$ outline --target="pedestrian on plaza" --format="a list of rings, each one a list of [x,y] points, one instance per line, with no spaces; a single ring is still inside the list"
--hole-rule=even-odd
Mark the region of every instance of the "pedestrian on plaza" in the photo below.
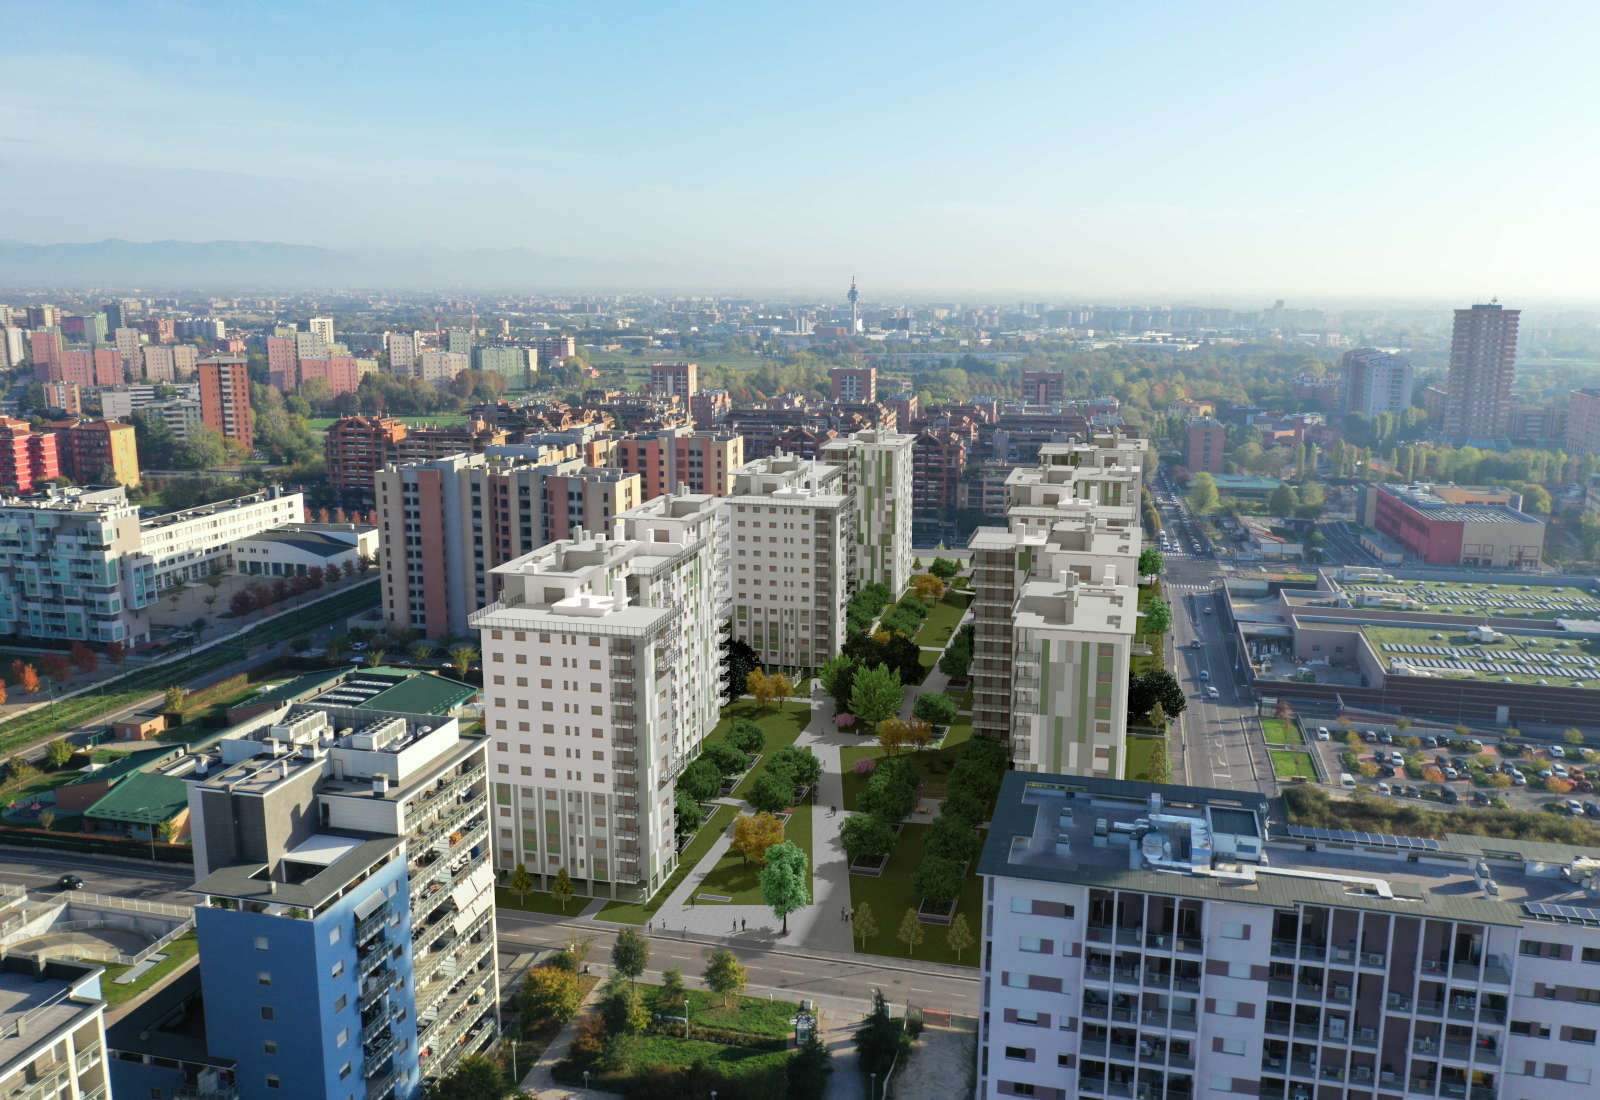
[[[747,920],[741,918],[741,930],[747,930]]]

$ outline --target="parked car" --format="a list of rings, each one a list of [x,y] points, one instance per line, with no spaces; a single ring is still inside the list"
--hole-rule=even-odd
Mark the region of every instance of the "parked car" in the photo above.
[[[1318,726],[1316,729],[1316,736],[1319,741],[1328,741],[1330,738],[1330,732],[1326,726]]]
[[[1512,775],[1512,780],[1513,786],[1526,786],[1527,782],[1526,776],[1520,772],[1517,772]]]
[[[1452,781],[1457,779],[1459,774],[1453,766],[1445,766],[1443,769],[1443,773],[1447,779]]]
[[[1375,731],[1368,730],[1364,732],[1363,737],[1364,741],[1368,743],[1377,743],[1377,736]]]
[[[1394,744],[1394,738],[1392,733],[1388,731],[1383,731],[1380,735],[1380,741],[1385,744]]]
[[[1583,816],[1584,812],[1582,804],[1578,800],[1572,799],[1568,799],[1564,805],[1568,813],[1574,816]]]
[[[1390,778],[1396,776],[1396,770],[1392,765],[1383,764],[1378,769],[1379,776],[1386,778]]]
[[[1424,746],[1430,748],[1437,748],[1440,743],[1438,738],[1432,735],[1424,735],[1421,739]]]
[[[1566,753],[1564,748],[1559,745],[1550,745],[1547,750],[1548,756],[1554,759],[1564,759]]]
[[[1584,811],[1587,817],[1600,817],[1600,804],[1593,801],[1584,802]]]
[[[1556,764],[1551,767],[1550,771],[1554,777],[1565,779],[1568,775],[1566,768],[1560,764]]]
[[[1580,793],[1592,793],[1594,790],[1594,784],[1586,779],[1574,781],[1574,790]]]

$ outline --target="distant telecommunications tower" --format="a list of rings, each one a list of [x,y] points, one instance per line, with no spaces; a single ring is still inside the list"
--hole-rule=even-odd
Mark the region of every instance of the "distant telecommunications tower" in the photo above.
[[[850,330],[852,335],[859,333],[858,294],[855,278],[853,275],[847,297],[851,312],[851,319]]]

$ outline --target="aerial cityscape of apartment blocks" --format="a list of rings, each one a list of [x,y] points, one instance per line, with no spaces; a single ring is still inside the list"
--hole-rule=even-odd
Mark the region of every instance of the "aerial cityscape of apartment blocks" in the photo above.
[[[502,598],[473,616],[484,656],[485,706],[496,811],[496,865],[505,868],[525,866],[544,880],[564,869],[597,896],[640,898],[654,892],[676,868],[675,801],[671,785],[718,719],[721,641],[714,620],[716,502],[708,496],[666,496],[623,515],[614,535],[578,533],[496,567]]]
[[[732,636],[751,646],[765,663],[781,667],[820,667],[840,651],[845,639],[845,607],[850,591],[850,546],[856,523],[841,467],[807,459],[779,455],[750,462],[736,472],[733,491],[726,499]]]
[[[456,718],[364,710],[361,691],[346,690],[350,703],[283,704],[262,712],[169,769],[188,783],[201,965],[190,976],[203,994],[203,1051],[232,1061],[232,1076],[242,1096],[418,1097],[425,1081],[498,1038],[498,981],[484,737],[463,734]],[[181,1096],[203,1085],[183,1078],[149,1030],[119,1037],[113,1077],[119,1093]]]

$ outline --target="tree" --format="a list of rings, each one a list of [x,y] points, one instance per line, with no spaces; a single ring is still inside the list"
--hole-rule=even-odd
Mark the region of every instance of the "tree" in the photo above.
[[[926,931],[919,919],[916,908],[908,907],[903,916],[896,938],[906,945],[908,957],[913,956],[915,950],[924,940],[926,936]]]
[[[33,694],[38,692],[41,686],[38,675],[33,665],[29,664],[23,664],[17,676],[17,685],[24,694]]]
[[[1128,709],[1130,715],[1146,715],[1156,703],[1160,703],[1168,718],[1175,718],[1186,710],[1187,702],[1181,687],[1172,673],[1164,669],[1157,669],[1148,673],[1130,676],[1128,695]]]
[[[878,929],[869,902],[863,901],[855,910],[851,920],[852,930],[863,949],[867,941],[876,936]]]
[[[957,703],[945,692],[930,692],[919,695],[913,707],[913,715],[933,725],[950,726],[955,720],[958,713]]]
[[[748,769],[750,761],[747,755],[724,740],[712,744],[705,749],[701,758],[710,761],[722,777],[738,774]]]
[[[802,850],[792,842],[784,841],[767,849],[765,866],[760,873],[759,881],[764,901],[783,922],[781,934],[787,935],[787,917],[789,913],[810,904],[807,858]]]
[[[39,664],[45,675],[59,685],[64,686],[72,679],[72,667],[66,658],[56,654],[49,654],[40,659]]]
[[[164,692],[164,699],[165,709],[169,712],[182,712],[186,695],[185,689],[179,685],[169,685]]]
[[[47,748],[47,757],[51,766],[58,769],[66,765],[71,759],[74,754],[74,749],[71,743],[63,737],[51,741]]]
[[[957,914],[949,927],[947,934],[947,947],[956,954],[959,962],[962,953],[973,946],[975,941],[965,915]]]
[[[1164,730],[1168,721],[1164,709],[1158,701],[1152,706],[1148,716],[1148,721],[1150,725],[1158,730]]]
[[[104,655],[113,665],[119,666],[127,659],[127,651],[122,642],[112,641],[105,646]]]
[[[657,996],[657,1003],[660,1008],[669,1012],[676,1009],[681,1010],[683,1015],[687,1016],[687,989],[684,982],[681,968],[675,966],[663,971],[663,980]]]
[[[600,1013],[609,1032],[614,1036],[642,1031],[649,1023],[649,1013],[638,990],[631,980],[619,971],[608,980],[603,992],[600,1007]]]
[[[612,962],[614,970],[628,978],[631,983],[643,974],[648,965],[649,955],[649,945],[643,936],[634,929],[625,929],[618,933],[612,949]]]
[[[750,719],[740,718],[733,721],[726,739],[727,743],[744,753],[753,755],[762,751],[765,743],[765,734],[760,725]]]
[[[840,831],[842,845],[852,861],[886,855],[893,847],[895,836],[891,825],[878,816],[868,813],[856,813],[847,819]]]
[[[1191,509],[1199,514],[1207,514],[1217,509],[1220,504],[1220,498],[1214,479],[1209,473],[1201,472],[1193,475],[1190,481],[1188,499]]]
[[[821,762],[809,748],[791,744],[780,749],[773,756],[769,768],[774,767],[780,768],[788,772],[795,790],[812,786],[820,777],[822,766]]]
[[[743,991],[747,983],[747,973],[737,956],[730,950],[721,949],[712,952],[708,957],[703,977],[707,988],[723,998],[724,1007],[731,1007],[734,997]]]
[[[706,802],[720,795],[722,779],[721,774],[709,760],[697,759],[685,769],[678,781],[677,789],[687,794],[696,802]]]
[[[938,668],[949,678],[957,679],[966,675],[972,659],[973,652],[971,637],[962,632],[958,632],[940,657]]]
[[[887,1001],[880,989],[874,989],[872,1009],[856,1031],[855,1043],[858,1055],[859,1069],[864,1079],[871,1075],[880,1080],[884,1078],[900,1050],[902,1029],[890,1014]],[[915,911],[910,913],[915,919]]]
[[[1298,497],[1293,487],[1287,484],[1281,484],[1270,493],[1268,508],[1271,515],[1282,517],[1292,515],[1298,504]]]
[[[446,1076],[431,1083],[426,1094],[426,1100],[499,1100],[506,1095],[507,1086],[503,1072],[490,1057],[480,1054],[465,1056]]]
[[[912,873],[910,880],[913,889],[926,900],[940,904],[952,902],[959,895],[962,884],[962,870],[960,865],[953,860],[936,856],[925,859]]]
[[[1148,781],[1155,783],[1167,783],[1171,781],[1171,764],[1167,739],[1162,738],[1159,744],[1153,751],[1150,758]]]
[[[886,766],[894,761],[886,761],[870,777],[858,803],[860,808],[892,824],[902,821],[915,809],[917,795],[916,781],[903,770]]]
[[[1575,728],[1569,728],[1563,731],[1563,740],[1570,745],[1582,745],[1584,737],[1581,731]]]
[[[412,659],[418,663],[426,662],[436,650],[432,642],[426,639],[419,639],[409,647],[409,653]]]
[[[40,828],[46,831],[51,830],[56,819],[55,813],[47,809],[40,812],[37,820]]]
[[[520,864],[511,873],[507,887],[518,895],[519,904],[524,901],[526,892],[532,889],[534,885],[534,881],[524,865]]]
[[[795,786],[791,775],[783,769],[769,766],[756,781],[750,792],[749,801],[758,810],[776,814],[795,804]]]
[[[922,676],[919,647],[905,634],[881,631],[873,635],[855,634],[846,641],[842,651],[857,663],[859,677],[861,668],[881,665],[899,672],[902,683],[919,682]]]
[[[690,794],[681,788],[677,788],[675,803],[676,831],[682,835],[695,831],[703,822],[703,813],[700,806]]]
[[[0,705],[3,705],[7,700],[7,692],[5,682],[0,679]]]
[[[753,861],[759,866],[764,866],[768,849],[784,840],[784,824],[772,813],[762,812],[753,815],[741,814],[734,819],[734,838],[731,845],[741,856],[746,864]]]
[[[849,710],[851,692],[857,667],[853,659],[843,654],[835,656],[819,670],[818,678],[824,689],[834,701],[836,711],[844,712]]]
[[[1144,614],[1146,632],[1153,634],[1164,634],[1170,629],[1172,621],[1172,614],[1170,606],[1159,597],[1154,597],[1147,603]]]
[[[576,1015],[581,1004],[582,995],[577,974],[569,970],[552,966],[531,969],[524,980],[519,996],[524,1035],[561,1027]]]
[[[366,653],[363,658],[364,665],[369,668],[377,668],[383,665],[386,654],[382,649],[374,648]]]
[[[945,591],[945,584],[941,579],[930,573],[923,573],[912,577],[911,582],[918,598],[924,601],[937,601],[942,597]]]
[[[73,644],[70,651],[70,659],[74,666],[84,673],[89,674],[97,671],[99,659],[97,654],[81,641]]]
[[[580,1018],[577,1033],[568,1048],[568,1057],[578,1067],[592,1066],[603,1056],[609,1037],[603,1016],[598,1013],[591,1013]]]
[[[469,645],[461,645],[452,648],[447,652],[457,676],[463,678],[467,675],[470,665],[479,658],[480,654],[477,649]]]
[[[855,675],[849,709],[860,720],[876,723],[898,714],[903,701],[904,689],[899,671],[881,666],[860,669]]]
[[[1140,575],[1149,576],[1160,575],[1164,570],[1164,557],[1160,550],[1153,547],[1144,547],[1140,552],[1137,562],[1137,570]]]
[[[936,557],[929,567],[929,572],[940,579],[948,581],[960,572],[960,566],[957,561],[941,557]]]
[[[770,706],[773,700],[778,695],[774,677],[770,676],[762,669],[758,668],[750,672],[746,681],[746,690],[756,701],[758,708],[765,709]]]
[[[973,827],[975,822],[946,810],[934,821],[925,839],[925,854],[924,867],[936,860],[942,860],[957,865],[969,862],[977,857],[982,845],[982,837]]]
[[[1408,730],[1412,726],[1412,722],[1408,717],[1400,716],[1393,721],[1396,728],[1402,731]]]
[[[730,703],[736,701],[741,694],[747,690],[747,680],[749,673],[759,667],[759,656],[752,647],[739,639],[730,637],[725,644],[723,657],[724,689],[726,693],[726,701]]]
[[[806,1040],[791,1058],[786,1068],[788,1100],[820,1100],[826,1094],[833,1067],[831,1063],[831,1054],[821,1039],[817,1030],[813,1029]]]

